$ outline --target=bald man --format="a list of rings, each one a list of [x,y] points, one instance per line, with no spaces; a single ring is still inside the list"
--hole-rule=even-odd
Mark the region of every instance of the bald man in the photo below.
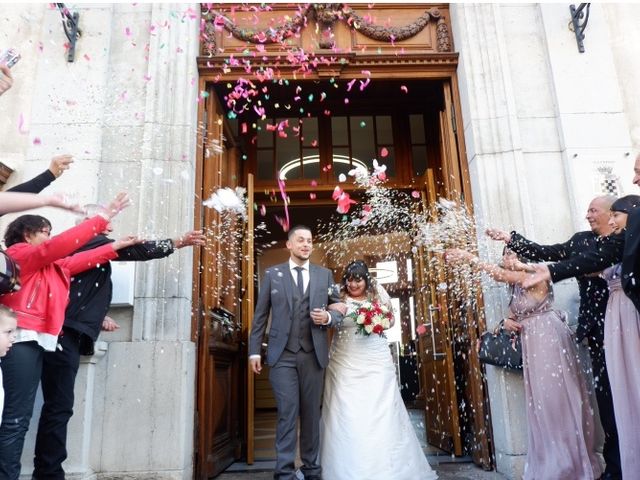
[[[588,276],[577,276],[580,299],[576,340],[580,342],[587,341],[592,364],[593,375],[596,385],[596,395],[601,423],[605,434],[603,453],[606,464],[606,469],[602,479],[621,479],[620,454],[610,385],[604,356],[604,320],[608,298],[608,289],[606,281],[600,277]],[[529,240],[514,231],[510,233],[491,229],[486,232],[492,239],[504,241],[509,248],[527,259],[538,262],[558,262],[578,257],[586,252],[591,252],[596,250],[601,239],[611,234],[612,230],[608,224],[610,208],[616,197],[611,195],[596,196],[590,203],[585,217],[592,230],[577,232],[567,242],[550,245],[540,245]]]

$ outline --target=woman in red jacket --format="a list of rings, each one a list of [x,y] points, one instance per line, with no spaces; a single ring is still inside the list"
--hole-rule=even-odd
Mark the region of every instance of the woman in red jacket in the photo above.
[[[71,255],[77,249],[105,229],[112,218],[130,203],[126,194],[119,194],[110,205],[94,217],[54,237],[50,237],[51,225],[46,218],[36,215],[24,215],[17,218],[7,226],[4,239],[8,255],[12,257],[20,267],[21,290],[0,297],[0,303],[13,309],[16,313],[18,324],[15,344],[2,363],[5,405],[0,426],[0,478],[10,480],[18,479],[20,472],[20,459],[32,412],[38,384],[41,375],[42,359],[45,351],[54,351],[57,347],[57,339],[62,326],[69,295],[70,278],[74,275],[117,257],[116,251],[138,242],[133,236],[90,250]]]

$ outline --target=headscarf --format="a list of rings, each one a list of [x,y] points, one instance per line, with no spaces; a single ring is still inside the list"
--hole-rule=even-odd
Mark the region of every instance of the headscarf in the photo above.
[[[640,195],[628,195],[622,197],[618,199],[611,205],[610,210],[614,212],[620,212],[624,213],[629,214],[636,210],[636,209],[640,207]]]

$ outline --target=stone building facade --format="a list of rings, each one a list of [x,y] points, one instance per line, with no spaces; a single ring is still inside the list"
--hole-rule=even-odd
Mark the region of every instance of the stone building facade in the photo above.
[[[514,229],[542,242],[562,241],[586,225],[583,219],[589,199],[599,192],[636,193],[631,181],[633,160],[640,144],[640,101],[635,90],[640,74],[640,7],[632,4],[592,4],[583,53],[579,53],[566,4],[454,4],[450,6],[454,51],[459,53],[458,73],[463,128],[475,210],[479,225]],[[16,47],[23,58],[13,69],[15,86],[0,99],[1,161],[14,170],[7,185],[20,184],[45,168],[50,157],[63,152],[74,154],[76,164],[49,189],[72,192],[83,204],[106,200],[122,189],[130,192],[134,204],[116,221],[116,231],[166,239],[189,229],[193,224],[195,168],[199,100],[197,58],[200,46],[200,4],[67,4],[68,9],[79,12],[82,32],[73,64],[66,61],[60,12],[46,4],[5,4],[1,13],[0,48]],[[117,333],[106,335],[97,355],[83,362],[76,389],[76,408],[69,435],[68,478],[193,478],[196,375],[196,345],[191,331],[193,259],[190,251],[181,251],[165,260],[135,266],[134,305],[114,307],[112,315],[123,326]],[[527,445],[521,377],[487,368],[496,468],[512,479],[521,474]],[[487,284],[485,294],[489,326],[502,317],[503,291]],[[575,313],[578,298],[574,284],[567,282],[556,287],[560,303]],[[72,217],[48,210],[56,232],[72,225]],[[31,429],[24,452],[24,474],[29,473],[35,428]]]

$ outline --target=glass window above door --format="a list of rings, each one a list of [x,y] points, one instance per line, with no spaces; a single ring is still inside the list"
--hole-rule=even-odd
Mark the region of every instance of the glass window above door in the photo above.
[[[322,181],[323,173],[328,173],[326,181],[334,184],[340,174],[346,174],[352,169],[359,166],[372,170],[374,159],[387,166],[387,175],[392,179],[395,175],[395,142],[393,132],[393,121],[391,115],[364,115],[360,116],[333,116],[327,121],[322,122],[316,117],[292,118],[275,118],[257,121],[256,150],[256,172],[258,181],[273,181],[278,176],[286,180],[315,180]],[[331,138],[331,145],[322,145],[321,138]]]

